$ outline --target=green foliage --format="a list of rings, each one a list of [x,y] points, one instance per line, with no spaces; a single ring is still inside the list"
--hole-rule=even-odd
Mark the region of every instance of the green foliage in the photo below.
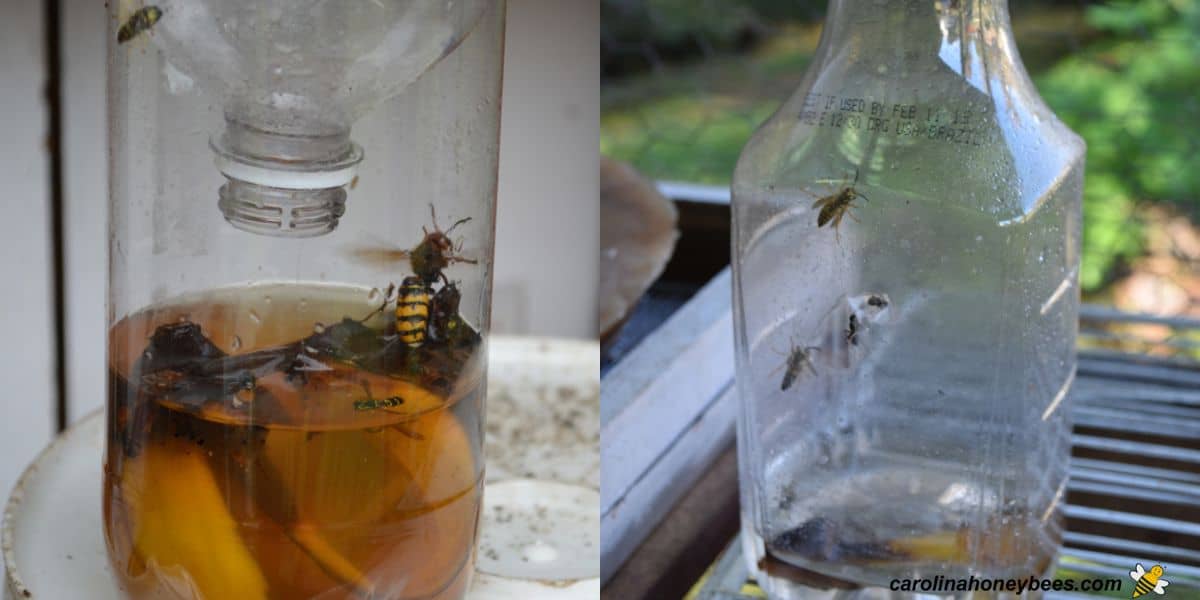
[[[656,178],[709,184],[726,185],[742,148],[757,126],[774,111],[774,103],[731,109],[737,101],[679,95],[647,102],[633,110],[610,113],[602,118],[601,153],[633,162],[646,174]]]
[[[1107,35],[1059,62],[1036,79],[1042,96],[1058,115],[1088,142],[1084,203],[1085,229],[1081,284],[1088,291],[1098,289],[1121,261],[1138,256],[1142,247],[1141,231],[1131,217],[1137,200],[1164,200],[1200,206],[1200,145],[1194,133],[1200,109],[1195,100],[1200,84],[1200,13],[1197,0],[1128,0],[1089,7],[1087,14],[1089,24]]]
[[[636,43],[659,48],[668,48],[701,41],[708,51],[734,49],[745,35],[763,31],[768,24],[783,20],[814,20],[824,14],[826,0],[662,0],[603,0],[601,7],[605,38],[624,43]]]

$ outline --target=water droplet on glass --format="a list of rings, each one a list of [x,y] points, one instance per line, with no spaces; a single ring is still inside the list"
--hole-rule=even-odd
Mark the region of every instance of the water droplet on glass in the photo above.
[[[977,242],[981,242],[983,241],[983,237],[982,235],[978,235],[975,237],[975,241]]]
[[[375,303],[379,301],[381,294],[380,290],[377,288],[372,288],[368,294],[367,299],[369,303]]]
[[[306,299],[302,298],[299,300],[298,307],[298,311],[302,311],[306,310],[307,304]]]
[[[242,346],[242,342],[239,336],[234,335],[231,341],[231,349],[235,351],[239,350]]]
[[[320,334],[324,333],[326,328],[324,324],[319,322],[315,322],[313,328],[314,333]]]
[[[273,301],[272,300],[271,296],[268,295],[264,297],[264,303],[269,304]]]
[[[256,311],[252,310],[249,311],[248,315],[251,321],[256,324],[261,324],[261,318]]]

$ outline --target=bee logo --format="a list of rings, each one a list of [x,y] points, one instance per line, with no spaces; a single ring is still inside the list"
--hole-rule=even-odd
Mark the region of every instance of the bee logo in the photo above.
[[[130,18],[119,28],[117,36],[118,44],[123,44],[131,40],[141,33],[150,29],[162,18],[163,10],[156,6],[147,6],[134,12]]]
[[[411,347],[416,347],[424,344],[426,333],[426,327],[429,315],[430,293],[429,287],[419,277],[409,276],[403,280],[398,290],[395,313],[396,319],[396,329],[402,342]]]
[[[1166,569],[1160,565],[1154,565],[1149,571],[1145,571],[1141,563],[1137,563],[1135,570],[1129,572],[1131,579],[1135,581],[1135,587],[1131,598],[1137,598],[1152,591],[1156,594],[1161,595],[1165,594],[1165,587],[1170,583],[1161,577]]]

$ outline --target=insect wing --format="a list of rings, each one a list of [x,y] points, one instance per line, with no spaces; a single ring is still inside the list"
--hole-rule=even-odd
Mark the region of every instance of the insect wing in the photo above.
[[[1135,570],[1129,572],[1129,577],[1135,581],[1139,580],[1146,574],[1144,567],[1140,563],[1136,563]]]
[[[1169,585],[1169,581],[1161,579],[1156,583],[1154,590],[1155,594],[1161,595],[1165,594],[1165,587]]]
[[[409,259],[411,255],[410,251],[396,248],[373,246],[363,246],[350,249],[349,253],[358,260],[380,266],[390,266],[396,263]]]

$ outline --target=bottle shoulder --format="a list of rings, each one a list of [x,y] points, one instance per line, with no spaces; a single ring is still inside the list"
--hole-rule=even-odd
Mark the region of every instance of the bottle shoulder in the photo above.
[[[920,77],[890,77],[816,64],[797,91],[756,131],[739,156],[732,184],[735,199],[757,189],[800,189],[812,194],[821,181],[847,181],[855,177],[868,185],[886,186],[909,195],[938,197],[967,206],[975,206],[1009,220],[1036,209],[1039,199],[1083,167],[1085,143],[1053,114],[1027,79],[984,89],[953,72],[939,71]]]

